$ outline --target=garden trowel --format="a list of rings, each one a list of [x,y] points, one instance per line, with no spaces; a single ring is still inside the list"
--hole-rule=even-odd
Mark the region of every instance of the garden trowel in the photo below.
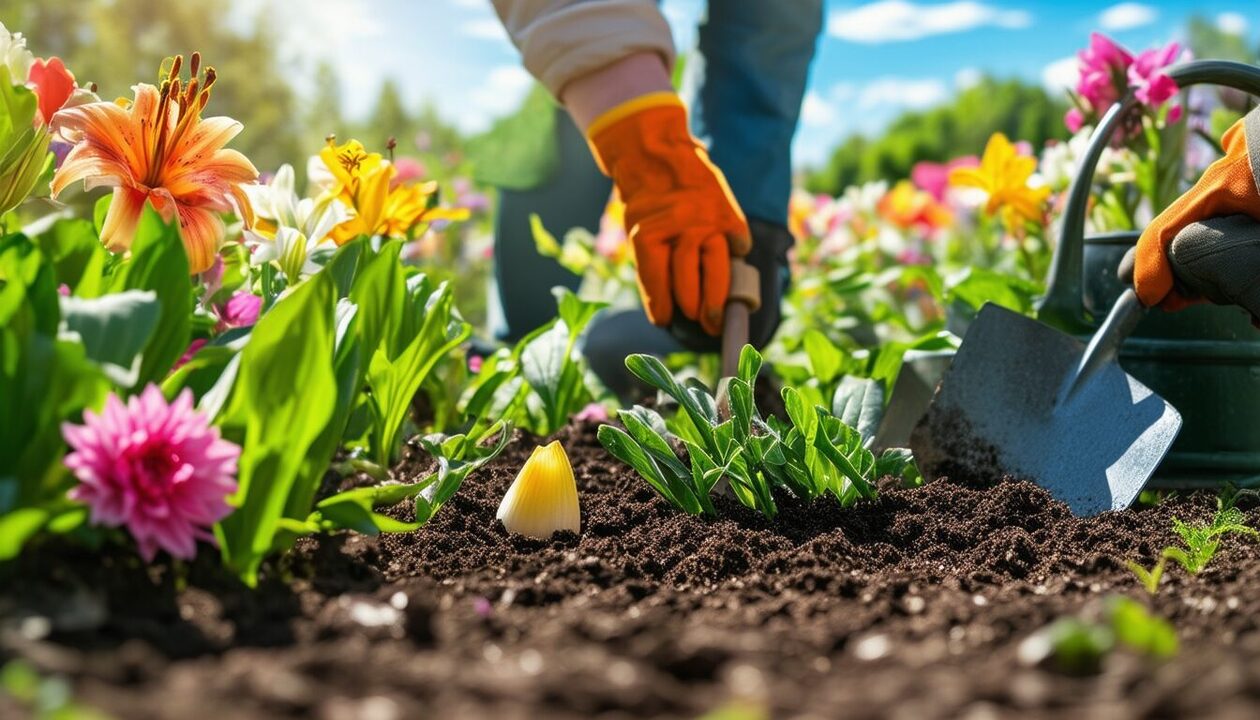
[[[1081,516],[1128,507],[1136,498],[1174,441],[1182,423],[1178,410],[1122,369],[1116,360],[1121,345],[1146,312],[1130,288],[1121,295],[1088,345],[1065,333],[991,303],[983,307],[967,331],[959,351],[940,382],[930,407],[911,434],[911,447],[926,478],[952,475],[969,480],[994,481],[1007,477],[1035,481]],[[1260,305],[1260,223],[1238,217],[1210,219],[1187,227],[1173,241],[1168,253],[1179,291],[1188,298],[1200,296],[1220,304],[1239,304],[1256,314]],[[1126,259],[1129,283],[1133,255]]]
[[[911,434],[911,446],[921,471],[929,479],[947,475],[974,481],[997,481],[1007,477],[1035,481],[1081,516],[1126,507],[1133,502],[1173,442],[1181,424],[1180,414],[1168,403],[1122,370],[1116,360],[1119,347],[1146,312],[1131,288],[1122,294],[1088,346],[1067,334],[991,302],[982,307],[966,333],[958,353],[943,376],[930,407]]]

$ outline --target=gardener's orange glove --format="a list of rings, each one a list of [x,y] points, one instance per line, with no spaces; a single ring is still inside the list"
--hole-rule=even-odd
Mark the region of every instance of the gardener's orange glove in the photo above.
[[[630,100],[600,115],[586,132],[600,169],[612,178],[625,204],[625,225],[635,253],[640,290],[649,320],[660,326],[670,325],[676,305],[682,315],[698,322],[709,334],[720,335],[730,281],[730,255],[745,256],[751,248],[749,227],[722,174],[712,163],[704,147],[689,133],[684,106],[673,92],[655,92]]]
[[[1135,290],[1146,306],[1159,305],[1167,310],[1176,310],[1192,303],[1174,289],[1174,274],[1167,255],[1169,245],[1183,228],[1200,220],[1242,214],[1260,220],[1260,111],[1252,111],[1248,116],[1231,127],[1223,137],[1225,155],[1210,166],[1196,184],[1152,221],[1138,241],[1134,277]]]

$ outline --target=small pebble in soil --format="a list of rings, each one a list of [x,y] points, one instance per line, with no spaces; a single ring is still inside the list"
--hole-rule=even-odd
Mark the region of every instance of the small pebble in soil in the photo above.
[[[870,661],[876,660],[888,655],[891,649],[891,643],[889,637],[883,634],[876,634],[865,637],[854,645],[853,655],[859,660]]]

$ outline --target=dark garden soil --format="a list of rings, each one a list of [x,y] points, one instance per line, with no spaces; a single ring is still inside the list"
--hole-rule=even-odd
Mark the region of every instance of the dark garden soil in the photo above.
[[[577,472],[584,529],[543,542],[509,535],[494,519],[498,502],[534,442],[523,438],[489,468],[473,476],[427,529],[380,539],[343,536],[304,541],[282,568],[271,568],[255,593],[218,574],[210,552],[178,579],[170,567],[145,568],[123,548],[96,553],[47,545],[27,555],[0,588],[0,656],[70,680],[78,701],[123,718],[203,718],[639,717],[697,717],[719,708],[767,710],[770,717],[966,717],[1260,717],[1260,561],[1254,541],[1229,536],[1213,564],[1198,577],[1173,569],[1152,606],[1176,626],[1183,647],[1178,658],[1160,665],[1121,651],[1110,656],[1097,676],[1073,677],[1019,661],[1018,646],[1032,631],[1065,614],[1095,613],[1113,593],[1148,600],[1123,561],[1152,559],[1172,539],[1170,518],[1207,518],[1214,507],[1212,496],[1176,497],[1159,505],[1082,521],[1033,485],[1010,482],[985,489],[945,480],[912,491],[886,485],[878,501],[843,510],[827,500],[807,507],[784,500],[773,524],[725,500],[718,520],[677,514],[598,447],[591,425],[562,432]],[[1260,524],[1255,500],[1240,501],[1252,524]],[[0,717],[22,717],[15,707],[0,698]]]

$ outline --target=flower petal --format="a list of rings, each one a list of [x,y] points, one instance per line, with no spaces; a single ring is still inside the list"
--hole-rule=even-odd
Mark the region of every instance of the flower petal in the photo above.
[[[114,190],[112,199],[101,230],[100,239],[103,245],[112,252],[122,252],[128,249],[133,241],[136,229],[147,199],[147,193],[123,185]]]
[[[176,203],[180,233],[188,256],[190,273],[195,274],[205,271],[212,265],[225,233],[225,228],[223,223],[215,212],[180,203]]]

